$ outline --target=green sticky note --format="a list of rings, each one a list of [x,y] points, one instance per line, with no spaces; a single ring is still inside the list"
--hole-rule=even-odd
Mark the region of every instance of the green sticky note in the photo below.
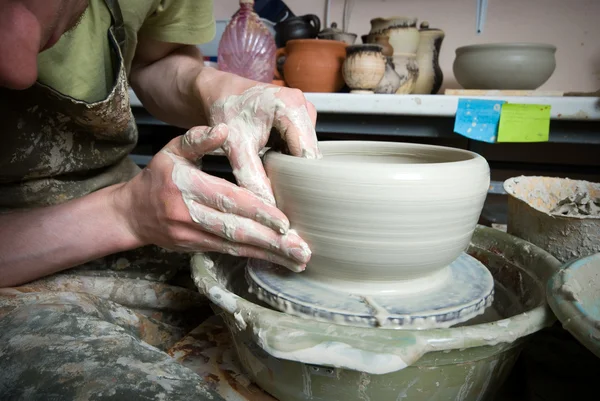
[[[550,117],[551,105],[523,104],[504,103],[502,106],[498,130],[497,142],[547,142],[549,138]]]

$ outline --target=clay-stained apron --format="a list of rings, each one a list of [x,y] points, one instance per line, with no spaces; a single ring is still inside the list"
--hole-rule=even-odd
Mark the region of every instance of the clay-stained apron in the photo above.
[[[217,315],[208,319],[171,348],[168,353],[180,363],[198,374],[203,379],[207,386],[228,401],[278,401],[253,384],[243,372],[237,361],[237,357],[230,332],[221,317]]]

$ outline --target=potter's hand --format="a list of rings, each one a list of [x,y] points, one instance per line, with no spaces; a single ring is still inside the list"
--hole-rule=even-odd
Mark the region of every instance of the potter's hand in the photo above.
[[[225,123],[229,128],[229,135],[222,147],[232,166],[235,177],[240,186],[251,191],[268,203],[276,205],[271,187],[258,154],[267,143],[272,127],[278,132],[291,155],[309,158],[320,158],[315,130],[316,112],[314,106],[306,100],[301,91],[272,85],[261,84],[235,75],[219,72],[219,76],[214,80],[209,82],[198,81],[199,92],[208,114],[211,125],[215,126],[220,123]]]
[[[310,257],[310,251],[305,242],[289,229],[289,221],[276,207],[268,205],[251,192],[219,178],[203,173],[195,164],[204,154],[223,146],[228,140],[228,127],[221,123],[214,128],[204,127],[195,127],[182,136],[175,138],[155,156],[144,170],[117,191],[116,198],[131,231],[143,244],[154,244],[171,250],[199,252],[212,251],[268,260],[296,271],[302,271]]]

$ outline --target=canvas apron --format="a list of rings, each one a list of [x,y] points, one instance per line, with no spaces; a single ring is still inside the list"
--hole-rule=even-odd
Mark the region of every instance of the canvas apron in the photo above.
[[[206,302],[189,283],[189,256],[165,251],[155,246],[118,254],[19,287],[0,290],[0,400],[85,400],[92,399],[139,400],[187,400],[222,399],[203,384],[199,376],[176,362],[165,351],[181,339],[208,314]],[[125,42],[125,31],[117,0],[104,0],[112,16],[112,25],[108,32],[113,58],[114,84],[107,98],[94,104],[76,100],[40,83],[26,90],[16,91],[0,88],[0,124],[2,135],[0,150],[0,212],[57,204],[86,195],[101,188],[128,180],[140,170],[127,156],[137,142],[137,129],[130,108],[126,73],[121,52]]]

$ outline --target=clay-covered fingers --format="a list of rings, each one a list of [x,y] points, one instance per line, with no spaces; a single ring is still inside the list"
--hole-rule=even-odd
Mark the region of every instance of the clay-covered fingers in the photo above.
[[[235,256],[265,260],[285,267],[294,272],[301,272],[305,270],[307,264],[299,264],[289,259],[267,250],[250,245],[234,243],[225,239],[206,233],[202,237],[199,241],[195,241],[191,244],[185,246],[183,249],[188,250],[192,250],[198,252],[212,252],[223,253]]]
[[[226,124],[221,123],[213,127],[203,126],[194,127],[188,130],[185,134],[180,137],[179,143],[175,142],[174,144],[169,146],[169,150],[193,162],[199,159],[207,153],[215,150],[219,148],[224,144],[228,137],[229,130]]]
[[[193,220],[196,224],[200,225],[203,231],[219,237],[223,240],[211,249],[219,252],[242,256],[257,257],[281,264],[295,271],[303,270],[311,255],[308,245],[296,234],[292,232],[282,235],[255,221],[241,216],[220,212],[198,202],[192,201],[187,204]],[[252,254],[241,254],[241,252],[248,253],[252,249]],[[200,245],[205,247],[206,243]]]
[[[278,106],[273,124],[280,134],[286,143],[291,155],[313,159],[321,157],[315,128],[317,112],[313,105],[309,101],[305,101],[301,106],[288,106],[284,105]]]
[[[228,143],[223,149],[227,156],[233,169],[233,173],[239,186],[246,189],[254,194],[268,204],[273,206],[276,204],[272,189],[256,147],[249,146],[244,142],[240,143]]]
[[[189,172],[191,185],[188,192],[188,196],[191,196],[194,201],[207,206],[217,211],[228,214],[244,217],[252,220],[281,234],[285,234],[289,228],[289,221],[282,211],[270,204],[265,203],[264,201],[251,191],[237,186],[223,179],[209,175],[197,169],[190,169]]]

